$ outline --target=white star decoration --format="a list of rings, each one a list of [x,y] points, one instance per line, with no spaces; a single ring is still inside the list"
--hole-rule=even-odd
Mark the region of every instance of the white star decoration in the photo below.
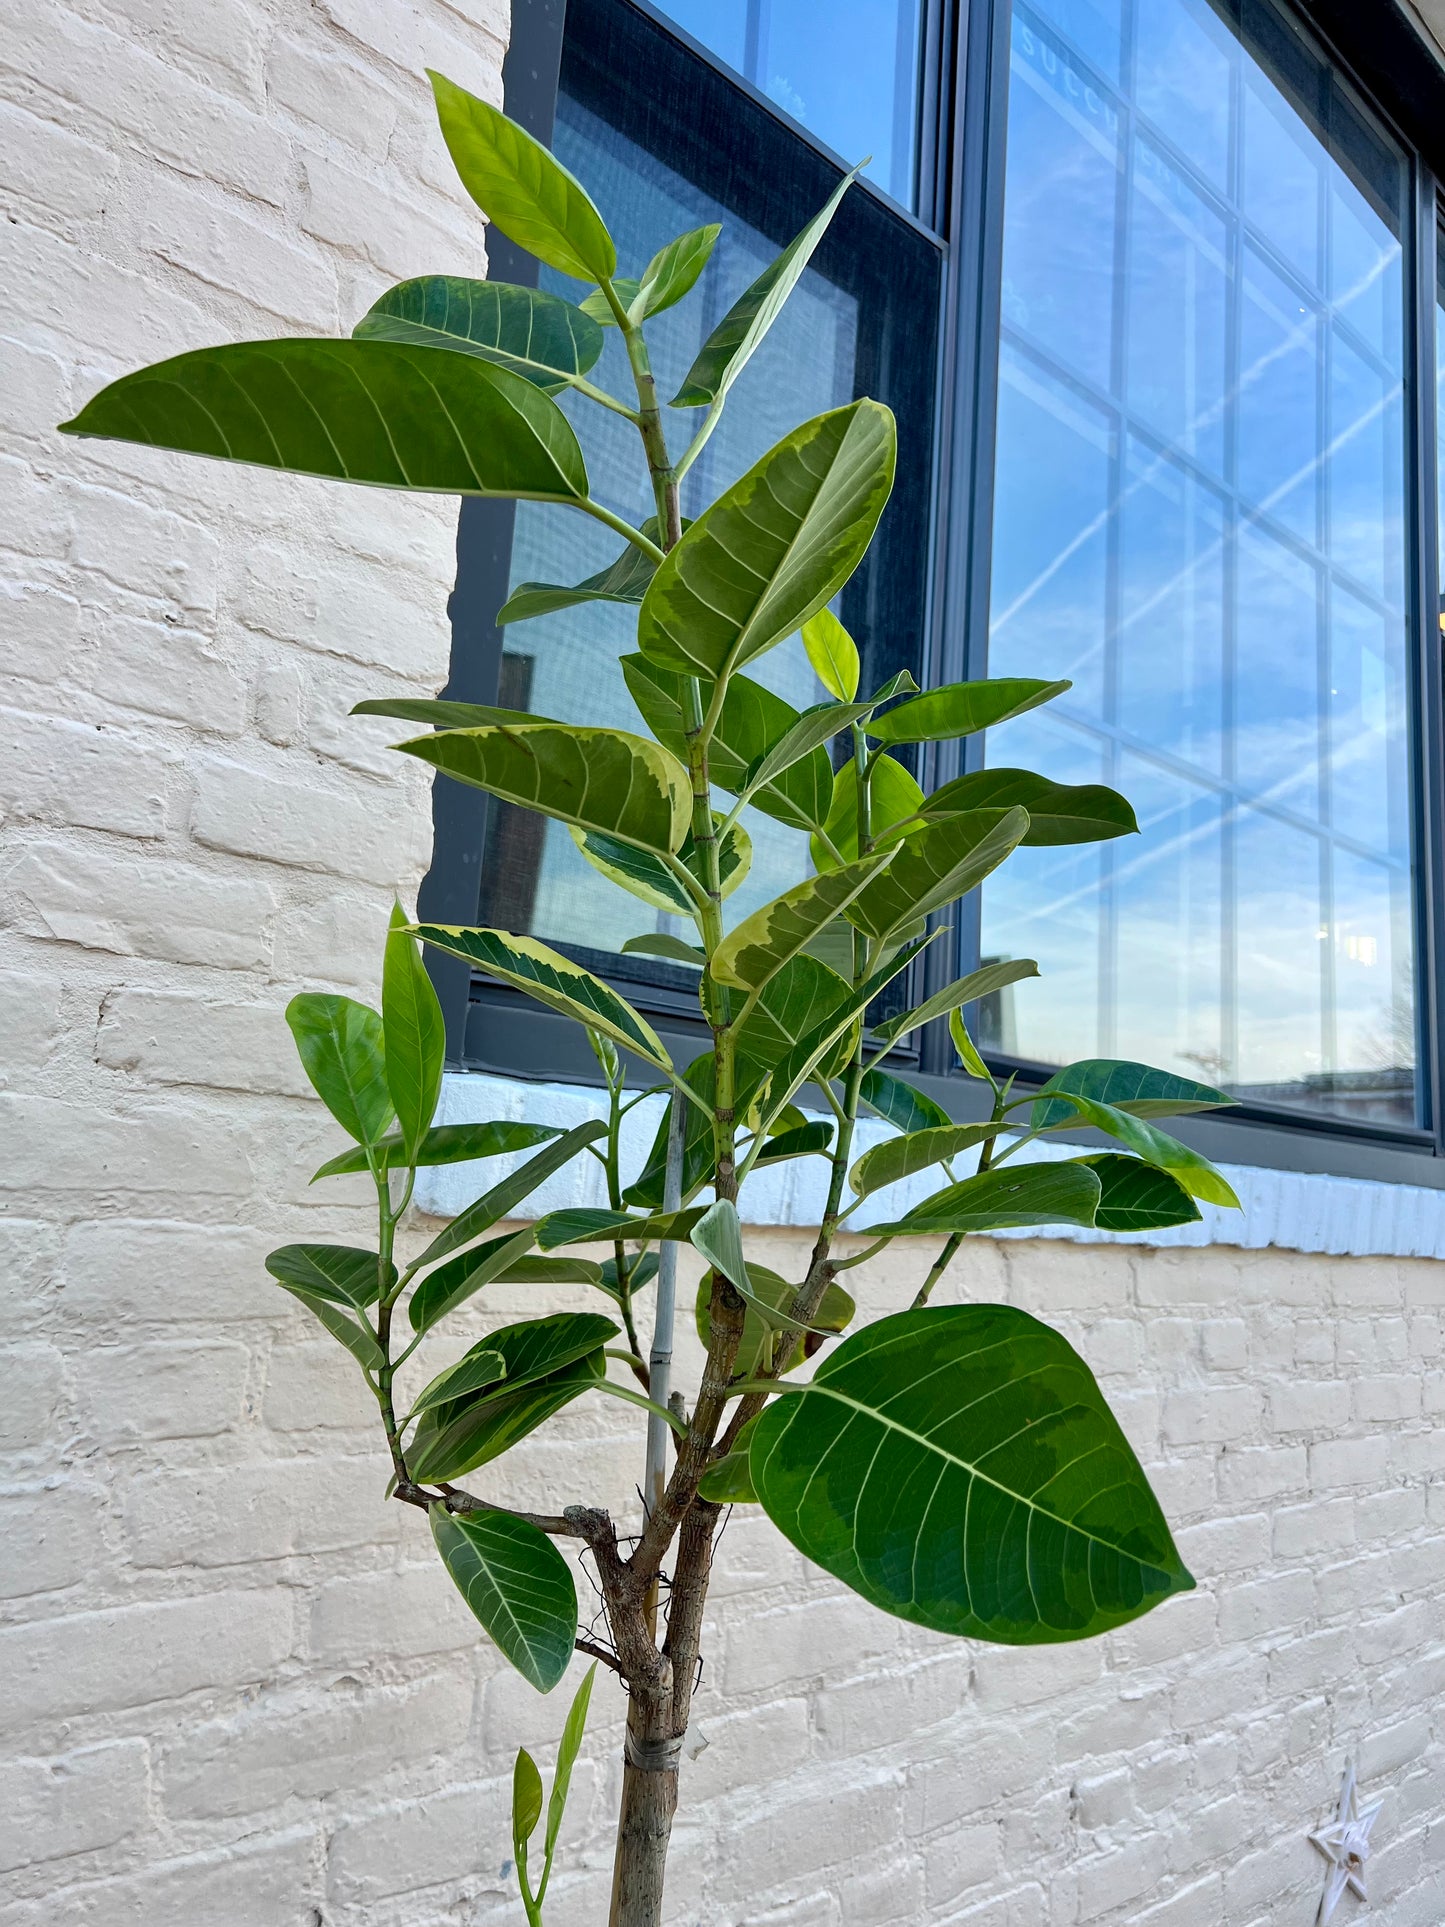
[[[1347,1768],[1335,1821],[1319,1832],[1309,1834],[1309,1839],[1331,1864],[1316,1918],[1317,1927],[1330,1920],[1340,1900],[1347,1889],[1363,1902],[1368,1900],[1364,1882],[1364,1867],[1370,1852],[1369,1835],[1383,1804],[1379,1799],[1362,1808],[1358,1797],[1355,1768],[1352,1762]]]

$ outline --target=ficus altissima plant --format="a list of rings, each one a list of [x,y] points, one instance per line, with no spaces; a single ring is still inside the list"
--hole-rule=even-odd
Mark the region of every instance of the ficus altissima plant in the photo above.
[[[398,908],[386,943],[379,1012],[342,996],[300,994],[287,1013],[309,1079],[352,1144],[316,1174],[370,1173],[378,1210],[375,1248],[287,1245],[267,1266],[350,1353],[377,1402],[396,1500],[425,1512],[445,1568],[500,1651],[541,1692],[555,1687],[579,1646],[626,1684],[628,1716],[612,1927],[656,1927],[715,1537],[726,1506],[755,1505],[808,1557],[882,1610],[945,1633],[1015,1645],[1081,1639],[1120,1625],[1191,1585],[1157,1501],[1087,1366],[1060,1334],[1016,1307],[932,1299],[968,1235],[1048,1224],[1134,1231],[1196,1220],[1198,1200],[1237,1203],[1220,1173],[1156,1122],[1228,1101],[1212,1088],[1130,1062],[1083,1060],[1026,1095],[995,1079],[964,1026],[966,1006],[1037,973],[1033,962],[992,963],[872,1026],[868,1010],[939,935],[940,916],[1022,846],[1095,842],[1137,828],[1123,796],[1007,767],[968,773],[925,796],[896,751],[980,732],[1058,696],[1065,683],[995,678],[919,692],[907,674],[862,693],[858,649],[830,607],[864,557],[894,480],[895,426],[888,409],[862,398],[801,423],[686,525],[679,490],[742,373],[799,280],[852,177],[726,313],[664,411],[648,355],[649,319],[684,298],[705,269],[718,229],[682,234],[631,277],[587,191],[524,130],[444,78],[432,76],[441,129],[465,188],[499,230],[590,292],[575,302],[532,288],[427,276],[394,287],[343,340],[269,340],[191,352],[113,382],[65,426],[72,431],[389,488],[536,500],[607,523],[620,544],[612,566],[579,585],[523,584],[499,615],[508,623],[602,598],[636,610],[636,647],[621,663],[639,718],[631,732],[458,702],[372,701],[358,707],[424,727],[399,747],[448,777],[566,824],[585,858],[622,892],[682,919],[689,936],[640,935],[628,946],[692,966],[710,1047],[681,1064],[618,989],[526,933],[410,924]],[[609,1095],[608,1116],[566,1131],[516,1121],[434,1126],[444,1058],[443,1020],[418,945],[430,944],[587,1027]],[[573,1401],[607,1393],[643,1406],[650,1435],[642,1518],[623,1522],[568,1491],[552,1513],[521,1513],[487,1498],[485,1469]],[[801,1156],[825,1161],[828,1197],[804,1276],[786,1280],[749,1259],[739,1201],[756,1171]],[[635,527],[597,499],[561,397],[621,414],[635,427],[656,513]],[[393,1248],[420,1166],[527,1154],[402,1266]],[[440,1371],[431,1352],[451,1316],[492,1282],[576,1287],[576,1308],[497,1328]],[[942,1018],[989,1115],[960,1124],[888,1066],[891,1048]],[[749,867],[751,811],[810,834],[814,873],[738,921],[726,904]],[[697,1322],[707,1353],[699,1384],[670,1386],[672,1264],[682,1242],[706,1262]],[[863,1323],[870,1263],[899,1239],[924,1240],[932,1265],[909,1310]],[[746,672],[776,646],[803,647],[828,698],[800,714]],[[602,1165],[609,1205],[525,1217],[542,1181],[579,1156]],[[531,1762],[517,1768],[518,1859],[528,1919],[538,1920],[562,1807],[554,1791],[540,1887],[529,1888],[523,1850],[542,1808]],[[577,1592],[557,1539],[585,1543],[605,1601],[606,1637],[579,1638]],[[642,1169],[621,1169],[620,1120],[650,1088],[671,1099]],[[938,1185],[921,1203],[845,1239],[872,1194],[925,1171]],[[590,381],[609,327],[620,331],[636,393],[622,399]],[[1117,1147],[1029,1161],[1026,1147],[1086,1126]],[[895,1128],[858,1156],[857,1123],[870,1114]],[[647,1358],[637,1321],[654,1290],[658,1331]]]

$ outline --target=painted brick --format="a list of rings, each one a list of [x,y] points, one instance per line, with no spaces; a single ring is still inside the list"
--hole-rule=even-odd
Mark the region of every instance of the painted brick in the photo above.
[[[192,831],[199,843],[237,855],[352,877],[371,877],[384,873],[388,861],[399,868],[414,869],[419,851],[419,826],[412,825],[409,836],[399,836],[386,810],[377,808],[383,792],[305,781],[209,756],[197,759]]]
[[[147,1439],[212,1437],[233,1427],[240,1417],[250,1357],[247,1347],[233,1342],[188,1341],[88,1349],[74,1361],[80,1421],[91,1436],[110,1446]]]
[[[217,876],[186,863],[138,860],[106,847],[41,841],[26,847],[0,877],[0,916],[13,930],[26,936],[120,955],[252,970],[268,962],[270,944],[268,924],[276,904],[270,884],[255,875]]]
[[[61,1353],[52,1345],[41,1343],[22,1343],[0,1351],[0,1374],[5,1386],[5,1396],[0,1401],[0,1450],[20,1452],[38,1448],[55,1440],[62,1426],[65,1402],[64,1363]]]
[[[371,1459],[329,1462],[322,1482],[309,1461],[266,1462],[214,1472],[160,1472],[141,1476],[131,1484],[125,1508],[126,1530],[132,1558],[138,1566],[221,1568],[363,1545],[396,1537],[399,1508],[384,1508],[387,1460],[379,1454]]]
[[[202,1689],[231,1687],[270,1677],[285,1661],[293,1643],[290,1599],[275,1590],[222,1593],[174,1601],[117,1606],[0,1630],[0,1657],[8,1689],[0,1707],[0,1722],[10,1731],[55,1718],[135,1707]]]
[[[172,1197],[182,1193],[209,1199],[240,1198],[249,1190],[249,1163],[242,1138],[234,1127],[215,1117],[190,1114],[177,1105],[139,1107],[124,1115],[97,1115],[89,1107],[44,1097],[0,1092],[0,1189],[109,1196]]]
[[[75,1224],[68,1237],[59,1269],[59,1301],[62,1316],[90,1332],[110,1335],[156,1324],[210,1333],[217,1323],[281,1317],[289,1303],[264,1271],[262,1259],[272,1240],[260,1229],[119,1218]]]
[[[114,730],[0,709],[0,808],[9,819],[68,824],[142,838],[158,838],[165,829],[166,793],[179,762],[174,752]]]
[[[105,999],[95,1045],[97,1061],[147,1084],[208,1086],[212,1088],[300,1096],[310,1091],[284,1017],[285,1000],[280,997],[269,1003],[240,1004],[180,993],[122,989]]]
[[[71,1481],[65,1485],[37,1486],[0,1496],[0,1541],[7,1549],[7,1557],[0,1561],[0,1596],[16,1598],[73,1586],[99,1571],[103,1563],[99,1544],[105,1494],[100,1489]]]
[[[147,1748],[142,1740],[132,1739],[73,1752],[54,1760],[20,1758],[0,1763],[0,1871],[13,1871],[33,1864],[106,1847],[140,1831],[147,1819]]]

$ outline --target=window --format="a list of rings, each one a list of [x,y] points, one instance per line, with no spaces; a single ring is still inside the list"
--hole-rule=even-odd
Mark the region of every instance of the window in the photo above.
[[[829,193],[841,156],[873,158],[692,479],[709,498],[797,419],[866,391],[892,405],[907,458],[872,557],[842,600],[872,676],[1067,675],[1068,697],[965,746],[966,757],[1121,787],[1138,808],[1142,835],[1104,846],[1021,852],[961,919],[956,964],[1029,954],[1044,975],[974,1013],[986,1049],[1026,1077],[1080,1053],[1137,1057],[1222,1084],[1242,1100],[1239,1118],[1209,1126],[1214,1153],[1258,1156],[1440,1181],[1433,934],[1445,905],[1438,840],[1444,611],[1433,520],[1436,419],[1416,399],[1445,386],[1445,321],[1435,330],[1432,184],[1421,149],[1441,116],[1424,48],[1407,33],[1367,36],[1350,7],[1317,0],[1311,14],[1361,42],[1342,58],[1288,0],[853,0],[566,0],[516,0],[508,101],[593,189],[629,259],[708,219],[725,223],[705,312],[662,316],[655,352],[663,385],[681,376],[708,327]],[[577,580],[612,557],[600,530],[531,505],[468,504],[461,519],[452,693],[624,726],[633,713],[616,660],[630,646],[630,613],[602,605],[496,630],[491,617],[520,580]],[[690,974],[619,950],[648,918],[603,891],[560,828],[441,786],[428,914],[530,930],[616,980],[682,1043],[694,1008]],[[451,986],[453,1053],[464,1062],[543,1075],[588,1075],[508,993],[483,982]],[[764,824],[745,902],[762,901],[807,871],[803,838]],[[784,646],[762,664],[764,679],[797,706],[816,697],[802,650]],[[614,475],[619,423],[573,407],[595,475]],[[944,1038],[924,1036],[918,1061],[940,1079],[953,1061]],[[526,271],[494,244],[494,274]],[[944,749],[922,781],[953,774]]]

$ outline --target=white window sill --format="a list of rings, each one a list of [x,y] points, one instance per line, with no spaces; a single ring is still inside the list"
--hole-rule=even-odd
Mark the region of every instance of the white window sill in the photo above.
[[[1063,1227],[992,1234],[1010,1237],[1045,1236],[1075,1241],[1174,1246],[1230,1245],[1247,1248],[1271,1247],[1331,1255],[1445,1258],[1445,1191],[1225,1163],[1220,1167],[1241,1199],[1242,1214],[1203,1204],[1200,1223],[1155,1232],[1115,1234]],[[506,1119],[570,1127],[607,1113],[604,1093],[586,1086],[526,1082],[478,1073],[447,1073],[436,1120],[440,1125]],[[756,1172],[746,1188],[746,1221],[762,1226],[814,1226],[825,1205],[826,1177],[823,1161],[812,1157]],[[414,1202],[426,1213],[452,1218],[523,1160],[521,1155],[419,1171]],[[607,1204],[602,1171],[591,1158],[581,1158],[543,1183],[532,1202],[531,1212]],[[937,1173],[924,1173],[873,1196],[849,1223],[857,1231],[892,1218],[937,1187]],[[655,1096],[638,1105],[623,1124],[623,1169],[636,1171],[659,1126],[664,1100]],[[893,1133],[875,1119],[858,1126],[857,1153]],[[1032,1147],[1030,1155],[1069,1156],[1067,1147]]]

